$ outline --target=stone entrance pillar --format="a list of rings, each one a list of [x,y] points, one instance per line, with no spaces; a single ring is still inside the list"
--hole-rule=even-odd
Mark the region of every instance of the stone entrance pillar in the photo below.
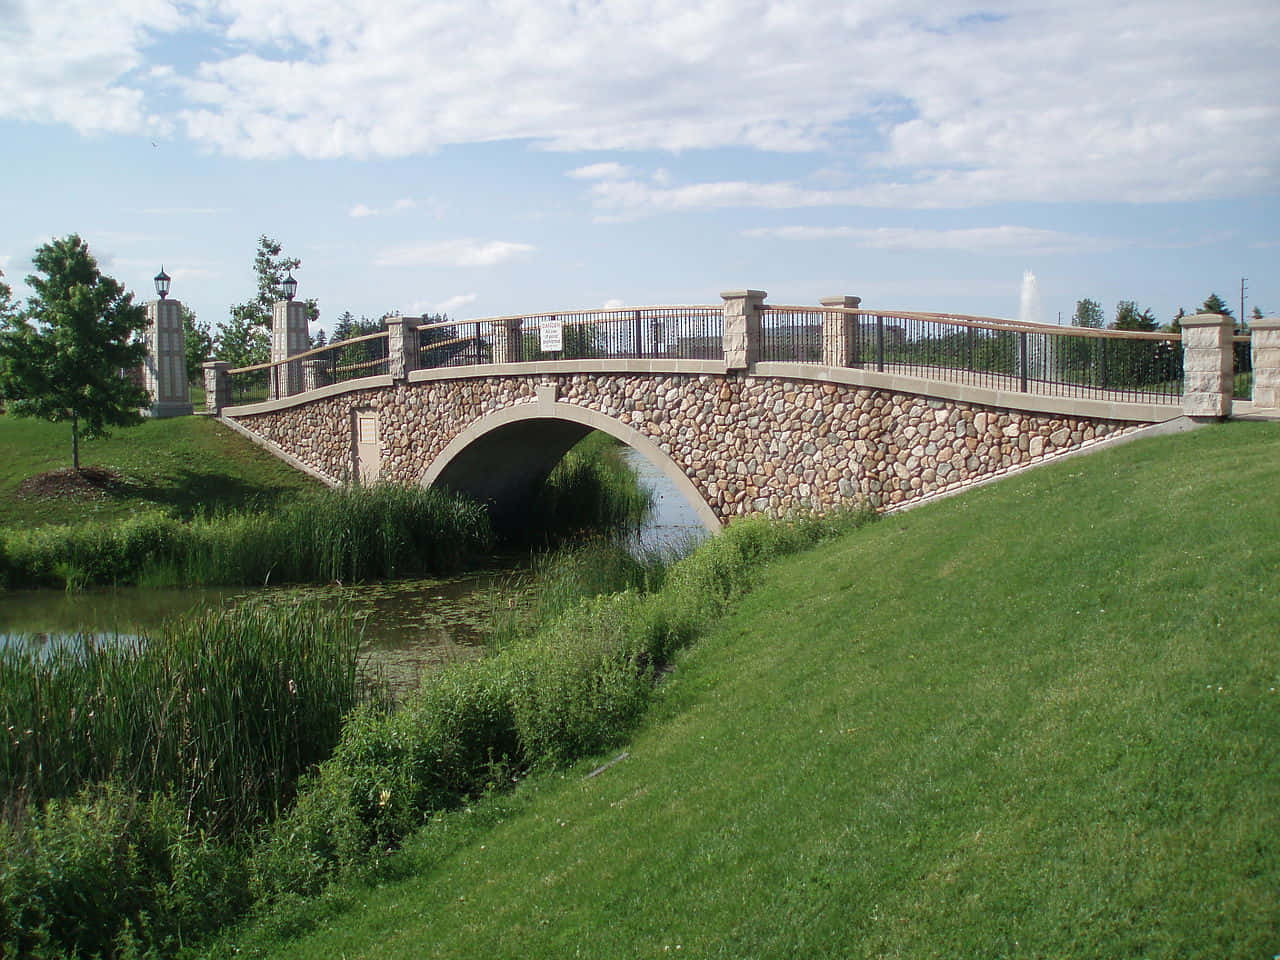
[[[160,418],[188,415],[192,412],[186,368],[185,339],[181,315],[181,302],[169,298],[146,303],[145,307],[148,324],[145,334],[147,354],[143,367],[143,385],[150,395],[151,404],[140,411],[145,416]]]
[[[1271,409],[1280,408],[1280,317],[1272,316],[1251,321],[1251,351],[1253,378],[1252,401],[1256,407]]]
[[[1217,314],[1198,314],[1181,319],[1184,372],[1183,407],[1185,416],[1195,418],[1217,418],[1230,416],[1234,386],[1232,337],[1235,325],[1232,318]]]
[[[765,291],[754,290],[722,291],[723,307],[723,348],[726,365],[729,370],[744,370],[755,364],[759,360],[761,339],[761,324],[760,309],[767,295]]]
[[[856,340],[859,317],[841,313],[824,313],[822,337],[823,341],[823,363],[828,366],[839,367],[849,367],[855,362]],[[825,307],[839,309],[858,309],[862,299],[855,296],[823,297],[819,302]]]
[[[275,365],[310,348],[305,302],[281,299],[273,304],[270,360]],[[300,361],[272,368],[268,394],[272,400],[298,393],[302,387],[302,373]]]

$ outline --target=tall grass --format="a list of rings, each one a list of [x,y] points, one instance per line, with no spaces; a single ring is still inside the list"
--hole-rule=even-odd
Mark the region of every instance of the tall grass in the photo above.
[[[470,556],[492,545],[492,529],[482,506],[434,489],[379,485],[307,492],[267,512],[239,512],[182,522],[159,513],[147,513],[124,521],[41,527],[33,530],[0,530],[0,576],[10,586],[64,586],[71,589],[93,585],[256,585],[272,582],[352,582],[444,572],[461,566]]]
[[[137,794],[170,793],[182,804],[187,821],[224,834],[267,819],[289,804],[301,773],[328,755],[338,737],[341,718],[355,703],[358,630],[342,610],[245,606],[172,622],[159,639],[109,645],[86,638],[40,648],[14,645],[0,648],[0,725],[6,734],[0,748],[0,793],[12,818],[53,798],[71,796],[86,785],[110,779]]]
[[[520,535],[534,542],[553,542],[584,533],[624,533],[634,531],[648,518],[654,503],[652,492],[640,484],[635,474],[621,457],[622,443],[611,436],[599,431],[590,434],[569,451],[552,472],[537,495],[528,526]]]

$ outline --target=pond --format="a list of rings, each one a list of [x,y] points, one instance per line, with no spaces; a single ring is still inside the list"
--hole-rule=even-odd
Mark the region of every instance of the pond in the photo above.
[[[165,621],[200,607],[224,607],[247,602],[290,604],[312,599],[325,604],[344,604],[364,623],[364,672],[396,691],[411,687],[422,673],[483,653],[483,630],[492,609],[522,570],[528,558],[498,557],[486,569],[451,578],[394,581],[354,586],[305,586],[256,589],[234,588],[173,589],[121,588],[68,593],[50,590],[0,591],[0,645],[22,635],[29,644],[88,633],[98,636],[134,637],[158,632]],[[682,552],[707,535],[692,508],[662,472],[629,447],[623,455],[644,485],[653,489],[655,505],[652,515],[632,540],[634,550],[656,550],[669,554]]]

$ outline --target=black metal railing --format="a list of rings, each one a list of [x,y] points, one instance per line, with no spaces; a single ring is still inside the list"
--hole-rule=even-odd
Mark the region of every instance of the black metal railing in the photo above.
[[[777,312],[768,305],[762,305],[760,312],[761,333],[760,358],[764,361],[821,363],[824,359],[824,316],[822,310],[785,309]]]
[[[1094,330],[932,314],[884,313],[856,310],[820,311],[803,307],[768,307],[762,317],[762,360],[834,358],[835,364],[996,389],[1073,397],[1160,402],[1181,400],[1183,386],[1181,338],[1176,334]]]
[[[1233,368],[1234,380],[1233,399],[1251,399],[1253,394],[1252,338],[1248,333],[1233,335]]]
[[[721,307],[694,306],[686,307],[648,307],[619,310],[574,311],[493,318],[473,321],[430,324],[419,327],[419,367],[425,369],[499,362],[523,362],[548,360],[632,358],[719,359],[723,357],[723,312]],[[558,331],[559,350],[543,349]]]
[[[286,360],[228,370],[229,401],[233,405],[241,405],[294,395],[323,386],[362,378],[388,374],[389,368],[388,333],[382,332],[351,339],[294,355]]]

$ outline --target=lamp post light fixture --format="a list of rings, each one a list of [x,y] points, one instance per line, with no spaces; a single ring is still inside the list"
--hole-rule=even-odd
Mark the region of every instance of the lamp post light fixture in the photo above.
[[[161,300],[165,300],[170,289],[171,279],[164,271],[162,266],[160,273],[155,276],[154,281],[155,288],[158,295]]]
[[[292,301],[296,294],[298,284],[296,279],[292,277],[291,271],[281,284],[281,288],[284,298],[288,301]]]

